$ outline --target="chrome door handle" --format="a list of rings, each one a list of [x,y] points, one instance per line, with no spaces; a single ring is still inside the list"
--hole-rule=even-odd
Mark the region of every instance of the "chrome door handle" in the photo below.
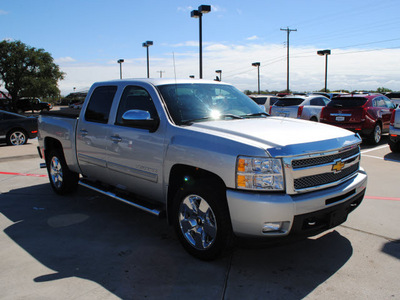
[[[122,140],[122,138],[118,136],[111,136],[111,138],[112,142],[117,143],[121,142]]]
[[[86,130],[80,130],[80,134],[83,136],[84,136],[88,135],[88,131]]]

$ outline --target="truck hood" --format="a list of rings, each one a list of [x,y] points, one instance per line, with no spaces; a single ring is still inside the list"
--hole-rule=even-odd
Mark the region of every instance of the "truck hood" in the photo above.
[[[350,131],[337,127],[321,123],[297,119],[280,117],[269,117],[265,118],[215,121],[199,123],[195,123],[190,126],[191,130],[198,131],[231,139],[235,141],[262,148],[269,152],[270,156],[288,156],[327,151],[341,148],[361,143],[361,138],[356,134]]]

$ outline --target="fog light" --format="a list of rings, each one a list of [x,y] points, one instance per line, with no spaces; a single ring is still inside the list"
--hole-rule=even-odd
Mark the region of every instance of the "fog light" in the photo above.
[[[268,223],[264,223],[262,230],[263,233],[278,231],[280,231],[280,230],[282,226],[282,222],[266,222]]]

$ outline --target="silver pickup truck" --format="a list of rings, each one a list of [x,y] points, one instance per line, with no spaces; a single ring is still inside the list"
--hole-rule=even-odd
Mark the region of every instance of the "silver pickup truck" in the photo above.
[[[174,226],[178,237],[185,249],[195,257],[206,260],[213,259],[230,249],[234,240],[247,240],[239,237],[263,238],[268,239],[282,237],[315,235],[343,223],[347,217],[362,201],[367,183],[367,175],[360,166],[360,137],[352,132],[332,126],[296,119],[269,116],[253,101],[231,85],[213,81],[191,80],[146,79],[142,80],[120,80],[96,83],[91,87],[78,117],[69,117],[64,111],[43,113],[39,118],[39,152],[47,168],[51,185],[57,194],[71,193],[79,184],[159,216],[166,216],[168,223]]]
[[[400,108],[396,108],[398,109],[393,110],[390,122],[389,133],[389,141],[388,143],[392,152],[400,153]]]

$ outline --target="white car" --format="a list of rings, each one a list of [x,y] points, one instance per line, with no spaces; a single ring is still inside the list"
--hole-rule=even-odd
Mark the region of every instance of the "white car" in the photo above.
[[[269,113],[273,116],[279,116],[295,118],[308,120],[315,121],[319,122],[322,108],[326,106],[326,105],[330,100],[325,97],[320,95],[302,96],[290,96],[281,97],[274,105],[270,107]]]
[[[259,105],[264,111],[269,112],[270,107],[277,101],[281,98],[280,97],[273,95],[249,95],[249,97]]]
[[[389,141],[388,143],[392,152],[400,153],[400,108],[396,108],[398,109],[393,110],[390,122],[389,135]]]

